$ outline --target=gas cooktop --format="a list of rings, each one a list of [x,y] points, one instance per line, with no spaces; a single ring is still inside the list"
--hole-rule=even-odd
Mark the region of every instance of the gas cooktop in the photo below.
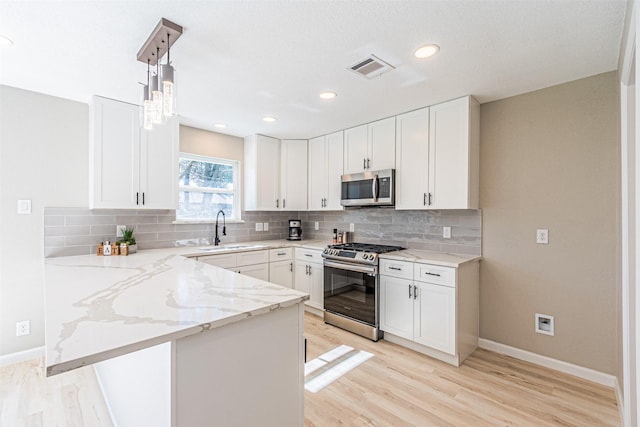
[[[378,255],[384,253],[401,250],[406,248],[396,246],[360,243],[346,243],[344,244],[339,244],[329,245],[323,252],[322,257],[329,259],[338,260],[344,262],[377,265],[378,263]]]

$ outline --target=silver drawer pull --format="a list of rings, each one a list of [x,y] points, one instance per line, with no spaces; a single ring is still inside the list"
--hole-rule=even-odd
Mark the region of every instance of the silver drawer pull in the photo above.
[[[408,285],[409,291],[409,297],[411,300],[412,296],[412,285],[410,284]]]
[[[303,254],[307,257],[313,257],[313,255],[311,254]]]
[[[402,271],[402,268],[397,267],[393,267],[391,266],[387,268],[391,270]]]
[[[286,253],[277,253],[277,256],[282,256],[286,255]]]
[[[426,272],[424,273],[427,275],[428,275],[440,277],[441,275],[436,273]]]

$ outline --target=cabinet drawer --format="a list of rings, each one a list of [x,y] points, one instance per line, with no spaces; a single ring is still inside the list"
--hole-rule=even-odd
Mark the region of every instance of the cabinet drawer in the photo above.
[[[269,261],[271,262],[278,261],[291,260],[293,255],[293,251],[292,248],[281,248],[277,249],[273,249],[269,250]]]
[[[225,268],[234,268],[237,264],[237,256],[236,252],[231,254],[211,255],[198,257],[198,261],[217,266]]]
[[[269,250],[261,250],[259,251],[253,251],[237,253],[237,266],[243,266],[256,264],[269,263]]]
[[[395,277],[407,279],[412,280],[414,273],[414,266],[412,262],[400,261],[384,259],[380,259],[380,274]]]
[[[323,253],[318,250],[307,249],[301,248],[295,248],[295,256],[296,260],[312,263],[322,263],[323,259],[321,255]]]
[[[424,282],[438,284],[450,287],[455,287],[455,268],[449,267],[445,267],[427,264],[422,264],[416,263],[414,266],[414,280]]]

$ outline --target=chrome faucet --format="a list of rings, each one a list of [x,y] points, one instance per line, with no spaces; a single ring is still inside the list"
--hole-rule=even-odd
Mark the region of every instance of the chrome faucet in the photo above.
[[[216,246],[219,245],[220,241],[218,230],[219,225],[218,224],[218,219],[220,214],[222,214],[223,218],[223,224],[222,235],[226,236],[226,218],[224,212],[221,210],[219,210],[216,216],[215,231],[214,245]]]

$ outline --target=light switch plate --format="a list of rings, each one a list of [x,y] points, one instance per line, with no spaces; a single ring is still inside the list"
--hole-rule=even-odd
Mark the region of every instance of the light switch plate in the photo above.
[[[127,226],[125,225],[117,225],[116,228],[116,238],[119,238],[124,236],[124,228],[125,230]]]
[[[349,230],[350,232],[354,232],[355,230],[355,228],[354,223],[350,223],[349,226]]]
[[[448,239],[452,238],[451,237],[451,227],[449,226],[444,226],[443,229],[443,238]]]
[[[31,200],[18,200],[18,206],[17,213],[20,214],[31,214]]]
[[[263,228],[264,231],[269,231],[269,223],[267,222],[265,222]]]
[[[263,231],[264,229],[264,224],[262,223],[256,223],[255,227],[255,231]]]
[[[319,222],[317,221],[315,221],[314,226],[314,228],[316,231],[319,230]]]
[[[548,229],[537,229],[536,234],[536,243],[539,244],[549,244],[549,233]]]

